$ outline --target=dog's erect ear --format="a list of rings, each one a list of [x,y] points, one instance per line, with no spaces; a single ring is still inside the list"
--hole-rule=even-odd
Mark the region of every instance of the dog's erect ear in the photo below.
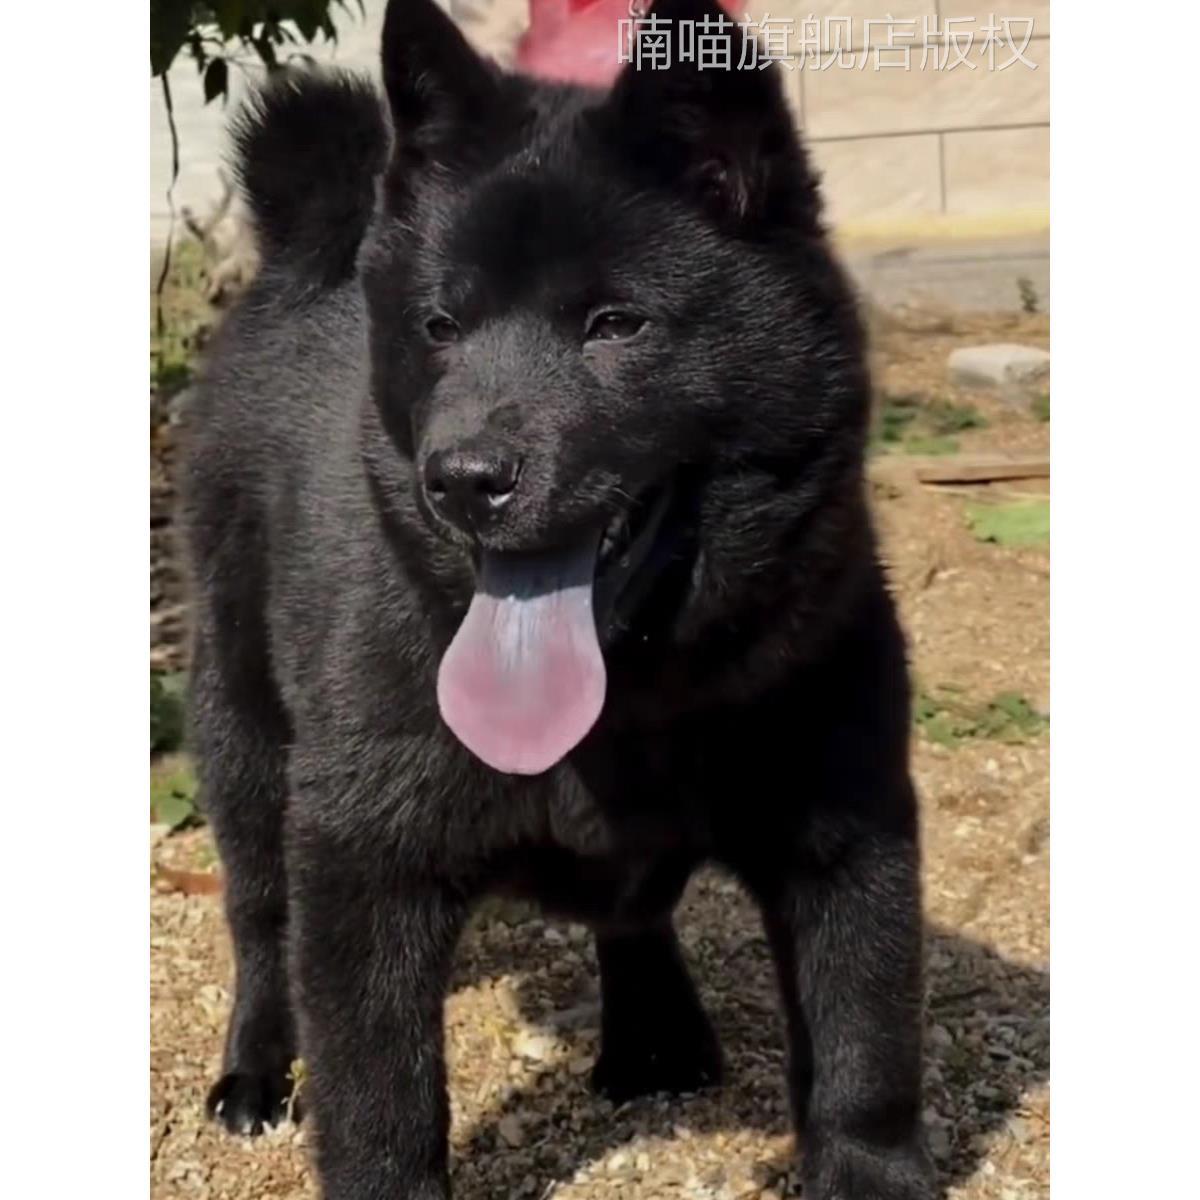
[[[818,194],[797,139],[776,66],[761,68],[742,28],[712,0],[656,0],[634,36],[643,38],[640,60],[635,41],[630,61],[615,81],[602,115],[618,146],[645,170],[673,186],[689,186],[699,202],[719,220],[734,227],[781,221],[816,228],[819,215]],[[659,31],[669,31],[656,57],[649,52],[656,25]]]
[[[393,169],[431,163],[447,165],[469,147],[472,133],[482,131],[498,90],[498,68],[479,56],[453,22],[433,0],[390,0],[386,11],[382,39],[382,71],[394,129]]]

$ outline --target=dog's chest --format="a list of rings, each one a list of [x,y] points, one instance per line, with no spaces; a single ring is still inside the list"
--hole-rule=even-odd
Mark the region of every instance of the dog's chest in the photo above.
[[[615,854],[630,857],[678,851],[704,854],[708,840],[708,803],[696,763],[691,756],[647,742],[616,751],[606,748],[574,755],[569,772],[565,770],[548,797],[548,826],[554,843],[577,854],[594,856]]]

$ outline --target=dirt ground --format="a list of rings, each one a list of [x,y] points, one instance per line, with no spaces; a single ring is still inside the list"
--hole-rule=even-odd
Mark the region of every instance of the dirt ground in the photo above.
[[[763,1200],[798,1194],[783,1081],[783,1041],[766,947],[752,909],[730,881],[709,873],[694,881],[677,915],[681,937],[727,1056],[728,1080],[721,1090],[691,1098],[642,1100],[615,1109],[590,1094],[586,1080],[598,1039],[593,953],[585,930],[504,912],[477,921],[462,945],[447,1018],[455,1195],[461,1200],[493,1198]],[[1048,733],[935,740],[918,728],[912,764],[922,799],[928,920],[926,1125],[948,1194],[954,1200],[1031,1200],[1049,1195],[1049,896]],[[976,541],[965,517],[974,497],[1010,500],[1014,492],[1048,494],[1048,481],[940,491],[915,482],[896,453],[872,492],[919,687],[983,701],[1014,692],[1049,716],[1049,545],[1010,547]],[[286,1124],[255,1141],[221,1135],[203,1116],[204,1092],[217,1073],[231,980],[231,957],[217,897],[181,893],[178,882],[151,873],[152,1193],[153,1199],[276,1200],[317,1196],[301,1128]],[[954,433],[961,451],[1048,452],[1050,425],[1030,411],[946,386],[945,357],[955,346],[995,340],[1048,346],[1046,318],[1022,315],[952,317],[911,310],[876,321],[876,378],[883,394],[974,404],[988,424]],[[205,870],[214,862],[207,832],[201,829],[168,837],[152,834],[154,863]]]

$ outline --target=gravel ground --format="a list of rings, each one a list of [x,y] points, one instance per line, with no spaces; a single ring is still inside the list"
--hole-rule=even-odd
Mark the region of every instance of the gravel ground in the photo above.
[[[567,1200],[667,1197],[682,1200],[768,1200],[798,1193],[783,1085],[783,1042],[767,951],[752,909],[730,881],[708,872],[694,880],[677,915],[681,937],[727,1055],[728,1079],[722,1090],[690,1098],[640,1100],[617,1109],[589,1094],[586,1081],[598,1039],[593,950],[584,929],[544,922],[523,910],[493,910],[477,921],[462,945],[447,1019],[456,1196],[461,1200],[552,1196]],[[1013,744],[978,738],[948,748],[917,736],[913,764],[923,803],[926,900],[929,921],[926,1124],[950,1199],[1029,1200],[1049,1196],[1048,736],[1041,734]],[[203,1119],[203,1095],[218,1068],[232,964],[218,902],[212,895],[183,895],[161,876],[151,883],[152,1198],[268,1200],[317,1196],[302,1130],[288,1123],[256,1141],[221,1135]],[[1015,690],[1048,712],[1048,548],[1008,549],[975,541],[965,526],[963,494],[926,489],[897,472],[875,488],[877,514],[921,685],[955,685],[979,700]],[[945,382],[945,355],[954,347],[988,339],[1047,344],[1046,319],[1037,316],[961,317],[909,312],[878,321],[877,374],[883,389],[963,401]],[[964,452],[994,447],[1029,452],[1048,449],[1049,425],[972,396],[990,425],[958,435]],[[198,830],[154,841],[154,862],[203,869],[213,861],[207,833]]]

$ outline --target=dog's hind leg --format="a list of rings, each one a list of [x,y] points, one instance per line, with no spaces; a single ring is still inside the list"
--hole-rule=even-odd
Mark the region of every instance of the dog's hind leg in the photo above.
[[[286,793],[287,721],[266,668],[264,645],[248,646],[240,635],[237,647],[223,646],[203,618],[194,643],[191,682],[192,739],[199,759],[203,806],[212,825],[224,872],[226,913],[232,936],[236,968],[236,995],[227,1035],[222,1073],[208,1095],[208,1112],[232,1132],[255,1134],[283,1114],[291,1089],[288,1076],[295,1053],[294,1023],[289,999],[284,954],[287,914],[282,832]]]
[[[676,935],[669,918],[639,931],[597,932],[597,953],[601,975],[602,1009],[601,1051],[592,1075],[592,1088],[616,1103],[654,1092],[686,1093],[719,1083],[722,1071],[720,1046],[683,961]]]

